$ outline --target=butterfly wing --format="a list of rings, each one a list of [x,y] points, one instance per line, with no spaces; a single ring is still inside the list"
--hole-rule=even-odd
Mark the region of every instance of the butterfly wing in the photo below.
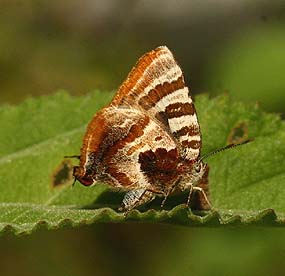
[[[181,156],[186,159],[190,160],[199,158],[201,146],[201,137],[199,125],[194,105],[189,92],[188,88],[185,84],[183,74],[181,69],[175,60],[170,50],[166,46],[161,46],[141,57],[117,92],[111,104],[118,106],[131,106],[134,108],[142,110],[161,124],[166,131],[175,139],[179,148]]]

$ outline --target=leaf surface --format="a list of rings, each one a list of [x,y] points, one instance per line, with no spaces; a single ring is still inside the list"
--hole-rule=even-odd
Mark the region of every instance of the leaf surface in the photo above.
[[[72,188],[72,179],[70,172],[73,164],[65,163],[67,171],[62,170],[65,155],[75,155],[79,153],[86,125],[97,111],[111,100],[112,94],[95,92],[86,96],[72,97],[65,92],[60,92],[55,95],[28,100],[18,106],[0,106],[1,130],[0,143],[0,189],[0,229],[1,233],[12,232],[17,234],[28,233],[42,227],[52,229],[67,226],[71,227],[98,222],[113,222],[136,221],[161,222],[188,225],[203,225],[246,224],[284,225],[285,206],[285,124],[276,114],[266,114],[256,105],[247,105],[233,101],[228,96],[222,96],[212,99],[205,95],[197,96],[196,107],[203,135],[203,154],[231,143],[254,137],[254,142],[219,154],[208,158],[207,161],[210,167],[210,192],[213,210],[201,213],[193,212],[185,207],[179,199],[170,200],[173,208],[165,210],[158,209],[159,199],[152,205],[145,207],[147,211],[143,212],[134,210],[127,215],[116,212],[123,194],[111,192],[103,185],[85,187],[79,184]],[[55,175],[60,178],[54,188]],[[73,160],[74,166],[78,160]]]

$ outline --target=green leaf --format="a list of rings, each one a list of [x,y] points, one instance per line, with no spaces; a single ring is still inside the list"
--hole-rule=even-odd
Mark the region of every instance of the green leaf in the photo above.
[[[0,148],[0,229],[1,233],[12,232],[18,234],[29,233],[41,227],[52,229],[66,226],[70,227],[99,222],[145,221],[171,223],[185,225],[201,225],[248,224],[279,225],[285,223],[285,190],[283,186],[285,178],[285,124],[277,115],[263,113],[257,105],[247,106],[241,103],[232,101],[229,97],[223,96],[212,99],[204,95],[196,97],[196,105],[203,135],[203,154],[225,145],[230,142],[253,138],[255,142],[218,154],[207,159],[210,169],[210,195],[214,210],[207,212],[193,212],[183,206],[180,196],[171,199],[167,210],[159,210],[159,198],[154,204],[145,206],[146,212],[135,210],[126,215],[116,211],[122,197],[121,193],[110,192],[106,185],[87,187],[77,184],[72,188],[71,161],[64,161],[64,156],[79,154],[83,135],[87,124],[98,109],[110,102],[112,94],[96,92],[86,96],[72,97],[63,91],[52,96],[30,99],[18,106],[4,106],[0,108],[1,127]],[[73,166],[79,161],[73,159]]]

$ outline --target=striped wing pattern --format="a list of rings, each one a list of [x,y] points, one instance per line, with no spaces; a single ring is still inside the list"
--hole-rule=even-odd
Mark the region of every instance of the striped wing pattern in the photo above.
[[[185,84],[183,74],[181,69],[175,60],[170,50],[166,46],[161,46],[141,57],[136,65],[131,71],[127,78],[119,89],[111,104],[115,106],[129,106],[144,111],[163,127],[175,140],[178,146],[181,155],[184,159],[193,160],[198,158],[200,154],[201,144],[201,138],[200,129],[194,105],[190,96],[188,88]]]
[[[129,188],[138,187],[152,188],[144,172],[142,172],[139,160],[141,152],[155,151],[158,149],[165,149],[165,151],[170,152],[169,156],[163,156],[163,159],[173,160],[172,164],[175,168],[178,155],[176,145],[171,136],[167,134],[159,124],[153,120],[147,114],[136,109],[124,108],[109,106],[100,111],[89,124],[88,129],[83,140],[84,142],[82,149],[81,160],[81,166],[91,173],[89,174],[101,175],[100,181],[109,183],[113,186],[120,187],[124,186]],[[162,139],[161,133],[164,134]]]
[[[163,205],[166,199],[171,192],[189,190],[188,204],[193,190],[201,191],[204,198],[196,197],[196,201],[203,207],[203,198],[208,203],[205,193],[207,186],[200,185],[205,168],[200,161],[201,138],[200,129],[194,105],[185,84],[182,71],[168,48],[163,45],[144,55],[137,63],[121,86],[110,104],[97,113],[88,125],[83,141],[80,158],[80,165],[74,167],[73,176],[84,185],[89,186],[97,182],[106,183],[113,187],[117,187],[127,191],[122,204],[124,210],[129,210],[149,201],[159,194],[164,196]],[[196,167],[197,163],[200,169],[198,173]],[[194,169],[197,174],[192,174]]]

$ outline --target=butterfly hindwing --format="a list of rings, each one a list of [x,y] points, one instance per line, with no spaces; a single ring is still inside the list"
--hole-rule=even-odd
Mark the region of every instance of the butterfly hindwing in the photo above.
[[[89,125],[88,129],[83,140],[84,144],[82,148],[81,161],[82,167],[86,166],[86,169],[92,171],[99,181],[112,183],[112,186],[134,188],[149,188],[149,175],[150,171],[148,169],[151,165],[153,170],[168,171],[170,166],[164,162],[169,159],[173,160],[171,164],[174,169],[175,164],[178,160],[178,154],[175,142],[164,130],[161,126],[145,113],[139,110],[110,106],[98,112]],[[96,131],[96,136],[93,135]]]

